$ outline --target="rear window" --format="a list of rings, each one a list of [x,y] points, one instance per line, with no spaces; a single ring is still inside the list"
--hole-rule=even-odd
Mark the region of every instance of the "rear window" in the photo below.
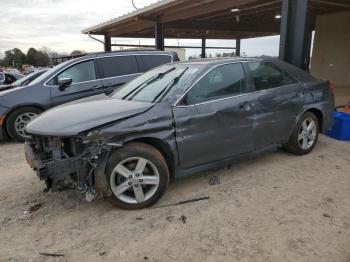
[[[115,56],[113,57],[108,57],[100,58],[99,61],[100,64],[105,78],[123,76],[123,75],[127,75],[136,74],[140,72],[138,66],[135,56]]]
[[[296,80],[292,77],[286,72],[277,66],[270,62],[249,62],[248,65],[252,74],[255,86],[255,90],[258,91],[264,90],[271,89],[284,86],[290,84],[296,83]]]
[[[0,80],[4,80],[4,74],[2,73],[0,73]]]
[[[144,67],[144,71],[147,71],[151,69],[159,66],[165,64],[172,62],[172,57],[169,55],[142,55],[140,57],[143,63]]]

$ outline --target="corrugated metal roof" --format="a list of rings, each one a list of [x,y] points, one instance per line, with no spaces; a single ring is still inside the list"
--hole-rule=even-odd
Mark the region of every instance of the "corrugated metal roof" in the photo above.
[[[148,11],[154,10],[172,3],[177,1],[179,0],[162,0],[142,8],[113,19],[106,21],[91,27],[82,30],[81,32],[84,34],[95,31],[96,30],[100,30],[106,26],[110,26],[116,23],[135,17]]]

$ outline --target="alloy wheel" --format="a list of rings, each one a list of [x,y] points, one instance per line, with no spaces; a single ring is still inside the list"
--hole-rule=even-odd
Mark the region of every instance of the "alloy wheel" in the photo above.
[[[128,158],[122,161],[115,166],[110,177],[110,181],[111,189],[114,195],[120,200],[126,203],[130,204],[141,203],[146,201],[152,197],[156,192],[159,186],[160,180],[159,173],[155,165],[150,161],[144,158],[140,157],[135,157],[131,158]]]
[[[14,128],[15,126],[15,131],[19,136],[24,137],[25,137],[25,128],[28,123],[39,115],[35,114],[37,113],[29,112],[28,112],[20,114],[15,120],[15,123]]]
[[[311,148],[314,144],[316,140],[317,132],[317,128],[316,124],[314,120],[310,118],[306,118],[302,123],[299,129],[298,136],[298,143],[300,147],[304,150],[307,150]]]

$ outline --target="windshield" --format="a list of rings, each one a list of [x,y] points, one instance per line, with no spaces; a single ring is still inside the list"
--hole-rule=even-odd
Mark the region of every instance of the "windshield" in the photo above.
[[[44,80],[53,73],[61,69],[67,65],[67,64],[71,62],[71,60],[69,60],[62,63],[61,63],[50,69],[38,77],[28,84],[28,86],[34,85]]]
[[[188,83],[195,77],[196,73],[200,68],[196,65],[174,64],[176,65],[168,65],[162,66],[147,72],[139,77],[128,83],[111,95],[114,98],[133,101],[156,103],[168,101],[171,99],[175,99],[182,94]]]
[[[12,86],[21,86],[27,84],[29,84],[31,82],[30,80],[34,77],[35,77],[32,81],[35,79],[37,77],[44,73],[46,71],[35,71],[37,72],[33,72],[27,75],[22,78],[19,79],[12,84]]]
[[[0,73],[0,80],[4,80],[4,74],[2,73]]]

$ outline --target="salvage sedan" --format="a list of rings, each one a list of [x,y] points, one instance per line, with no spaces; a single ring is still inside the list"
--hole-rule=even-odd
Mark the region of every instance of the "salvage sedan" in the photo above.
[[[150,71],[135,79],[110,95],[99,95],[67,104],[46,112],[31,122],[26,129],[28,135],[25,145],[26,157],[28,162],[40,178],[46,181],[47,189],[56,190],[71,182],[79,189],[86,191],[91,197],[99,194],[110,197],[118,207],[126,209],[136,209],[148,207],[156,202],[164,194],[170,179],[230,164],[235,160],[245,158],[272,147],[281,146],[286,150],[297,155],[308,154],[316,144],[319,132],[326,131],[331,127],[334,104],[333,87],[329,82],[316,79],[299,69],[278,60],[268,58],[248,59],[231,59],[202,60],[164,65]]]

